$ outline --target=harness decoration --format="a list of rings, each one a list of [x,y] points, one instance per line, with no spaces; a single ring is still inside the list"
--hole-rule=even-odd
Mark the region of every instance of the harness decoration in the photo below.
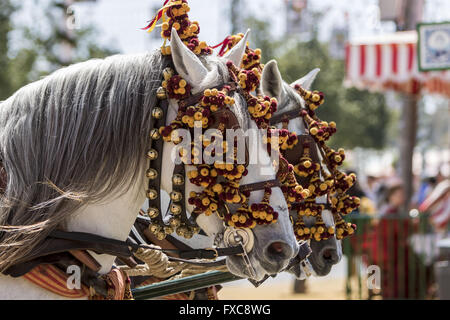
[[[337,131],[336,123],[323,121],[317,117],[314,111],[326,101],[323,92],[306,90],[299,85],[295,85],[295,89],[305,102],[305,106],[298,110],[289,111],[277,116],[271,117],[274,112],[268,117],[270,126],[267,132],[266,142],[271,148],[278,148],[283,156],[279,159],[289,159],[295,165],[289,164],[289,173],[285,180],[284,191],[287,202],[291,209],[297,211],[297,216],[293,224],[295,234],[298,240],[306,240],[313,239],[317,241],[325,240],[335,235],[339,240],[354,233],[357,225],[344,222],[343,217],[359,207],[360,201],[358,197],[346,195],[346,191],[357,181],[354,173],[347,175],[336,168],[344,163],[345,155],[344,149],[333,150],[324,143]],[[296,155],[300,148],[293,149],[304,135],[299,136],[294,132],[288,132],[288,120],[301,117],[305,126],[305,133],[314,140],[302,139],[300,158]],[[241,67],[248,69],[260,68],[261,49],[252,50],[247,46]],[[214,48],[223,45],[218,55],[223,55],[243,38],[243,33],[228,37]],[[331,206],[335,226],[326,227],[321,215],[322,211]],[[271,147],[271,135],[274,130],[278,130],[279,145]],[[315,217],[315,225],[310,228],[306,227],[303,216]],[[316,203],[317,198],[326,195],[327,203]],[[322,160],[317,156],[311,157],[312,149],[319,150]],[[282,122],[282,129],[276,129],[274,125]],[[249,112],[253,115],[256,110],[249,108]],[[297,182],[295,176],[301,181],[301,186]],[[296,197],[297,193],[302,193],[302,197]],[[265,121],[260,119],[263,127]],[[241,79],[245,79],[244,74]],[[256,111],[260,111],[259,107]],[[294,159],[298,159],[296,163]]]

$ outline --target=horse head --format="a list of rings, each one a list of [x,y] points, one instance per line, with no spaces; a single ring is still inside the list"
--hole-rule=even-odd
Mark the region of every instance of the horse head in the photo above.
[[[257,225],[251,229],[247,228],[241,229],[231,228],[216,214],[209,215],[201,214],[196,217],[197,224],[211,239],[215,239],[218,246],[229,246],[233,243],[224,238],[231,230],[245,233],[252,243],[247,249],[249,262],[237,255],[227,257],[227,266],[232,273],[244,277],[259,280],[268,274],[275,274],[287,266],[291,258],[297,254],[298,248],[292,229],[286,202],[280,187],[272,187],[268,205],[278,212],[277,222],[265,225]],[[175,70],[184,80],[191,85],[192,95],[231,81],[230,75],[227,68],[227,62],[231,61],[235,65],[239,65],[245,50],[248,33],[224,58],[210,55],[199,57],[187,48],[179,38],[176,32],[172,32],[171,49]],[[260,183],[276,179],[276,172],[270,164],[270,157],[262,144],[255,144],[247,143],[248,149],[248,160],[247,173],[240,181],[240,185],[248,185]],[[235,102],[232,110],[244,134],[252,131],[257,132],[256,124],[248,115],[246,102],[239,90],[233,93],[232,97]],[[162,172],[162,188],[170,193],[171,187],[171,176],[174,165],[173,161],[174,145],[170,143],[164,143],[163,163],[167,165]],[[260,202],[265,193],[262,189],[250,192],[249,204]],[[169,105],[168,124],[176,117],[178,110],[177,102],[173,99]],[[201,187],[191,184],[187,178],[186,194],[201,191]],[[187,211],[191,214],[194,210],[194,205],[185,198]],[[239,205],[226,205],[231,212],[237,210]],[[186,171],[192,169],[189,165]]]
[[[274,115],[292,110],[299,110],[305,107],[305,102],[300,96],[294,88],[295,85],[299,85],[308,90],[320,70],[317,68],[311,71],[305,76],[295,81],[290,85],[283,81],[276,60],[271,60],[265,66],[262,75],[261,81],[263,93],[272,97],[276,97],[279,103],[277,111]],[[309,240],[310,246],[312,251],[308,259],[316,275],[321,276],[327,275],[330,271],[333,265],[337,264],[342,259],[342,250],[340,241],[336,239],[336,235],[324,240],[317,241],[313,238]],[[289,121],[288,126],[289,131],[299,133],[303,133],[305,130],[304,124],[301,118],[297,117]],[[334,221],[330,210],[323,210],[321,215],[326,227],[334,226]],[[304,222],[307,227],[313,226],[315,222],[315,218],[309,217],[305,217]],[[291,266],[290,271],[298,277],[302,274],[299,266]],[[326,199],[321,200],[326,201]]]

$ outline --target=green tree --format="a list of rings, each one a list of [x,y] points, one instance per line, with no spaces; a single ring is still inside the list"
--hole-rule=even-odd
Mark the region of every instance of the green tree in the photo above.
[[[63,66],[93,58],[101,58],[116,53],[116,50],[102,47],[96,43],[97,34],[93,26],[70,30],[65,28],[66,24],[64,20],[71,18],[70,11],[64,1],[58,0],[51,0],[45,9],[35,13],[35,18],[48,25],[48,28],[33,28],[25,26],[13,25],[12,18],[21,8],[17,1],[7,0],[0,0],[0,101],[4,100],[10,96],[18,89],[26,84]],[[21,38],[22,48],[16,48],[12,53],[10,37],[13,29],[22,31]],[[64,46],[70,48],[71,56],[65,56],[61,53]]]
[[[100,46],[96,43],[97,31],[91,26],[85,26],[81,27],[77,25],[74,14],[65,0],[51,0],[40,14],[44,11],[45,22],[48,26],[51,32],[44,32],[35,28],[25,28],[25,37],[31,41],[35,50],[45,66],[40,75],[45,74],[65,66],[92,58],[102,58],[117,53],[117,50]],[[69,27],[67,21],[71,23],[73,27]]]
[[[382,149],[386,144],[390,113],[383,95],[353,88],[345,88],[343,84],[345,73],[345,65],[344,61],[333,59],[329,54],[327,44],[320,43],[317,38],[317,28],[313,32],[311,40],[303,42],[285,36],[278,41],[274,41],[268,31],[272,29],[268,20],[261,21],[253,17],[246,20],[248,25],[252,30],[252,47],[258,47],[262,49],[263,61],[265,62],[271,59],[276,59],[284,80],[290,83],[300,78],[316,67],[321,69],[313,85],[313,89],[323,91],[325,95],[325,103],[317,111],[318,116],[324,120],[337,122],[338,133],[331,138],[330,145],[336,147],[352,148],[357,147],[377,149]]]
[[[20,8],[17,4],[13,4],[10,0],[0,0],[0,101],[1,101],[9,97],[16,90],[30,81],[28,76],[36,60],[37,54],[32,49],[24,48],[18,50],[14,57],[10,57],[10,35],[13,28],[11,18]]]

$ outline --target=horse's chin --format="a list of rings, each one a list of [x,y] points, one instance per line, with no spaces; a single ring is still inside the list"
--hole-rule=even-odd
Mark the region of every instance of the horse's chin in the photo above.
[[[318,259],[317,255],[313,254],[311,254],[308,258],[309,261],[314,271],[315,275],[321,277],[321,276],[325,276],[329,274],[334,264],[332,263],[327,262],[322,259]]]
[[[248,254],[254,270],[254,275],[251,274],[246,265],[242,257],[238,256],[231,256],[227,257],[226,262],[227,267],[230,272],[235,275],[243,278],[255,280],[260,281],[265,277],[266,273],[265,271],[255,259],[252,254]]]

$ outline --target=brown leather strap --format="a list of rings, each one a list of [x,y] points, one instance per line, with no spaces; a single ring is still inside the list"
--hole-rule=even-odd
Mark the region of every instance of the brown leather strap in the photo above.
[[[129,255],[115,255],[118,256],[131,256],[131,252],[135,252],[138,248],[147,248],[155,250],[159,250],[165,252],[177,252],[180,258],[191,259],[211,259],[223,256],[236,255],[244,252],[241,246],[224,248],[215,248],[193,249],[188,250],[174,249],[164,249],[143,244],[139,244],[107,238],[87,233],[77,232],[68,232],[57,230],[50,233],[50,237],[57,238],[60,240],[66,240],[74,243],[79,241],[100,247],[104,246],[106,248],[110,247],[121,248],[123,252],[128,252]]]
[[[250,191],[248,192],[259,190],[263,190],[267,188],[269,188],[280,187],[281,185],[278,179],[273,179],[271,180],[266,181],[262,182],[258,182],[244,185],[241,185],[239,188],[241,192]]]
[[[285,159],[291,164],[295,164],[299,162],[299,160],[303,155],[304,144],[309,147],[309,153],[311,158],[315,163],[320,161],[317,151],[316,145],[314,140],[311,135],[307,134],[301,134],[297,135],[298,141],[296,145],[292,149],[288,149],[284,151]]]
[[[287,121],[300,117],[300,113],[302,109],[294,109],[284,113],[272,116],[272,117],[269,121],[270,125],[274,125],[282,122]]]
[[[87,267],[96,272],[97,272],[101,269],[101,265],[86,251],[78,250],[69,250],[70,255],[71,254],[81,262],[87,266]]]
[[[203,92],[200,92],[185,99],[181,100],[178,101],[178,105],[181,107],[187,107],[195,104],[198,103],[203,96]],[[226,83],[210,88],[213,89],[222,90],[225,86],[229,86],[230,88],[230,92],[234,92],[235,91],[239,88],[236,83],[233,81],[231,82]]]

